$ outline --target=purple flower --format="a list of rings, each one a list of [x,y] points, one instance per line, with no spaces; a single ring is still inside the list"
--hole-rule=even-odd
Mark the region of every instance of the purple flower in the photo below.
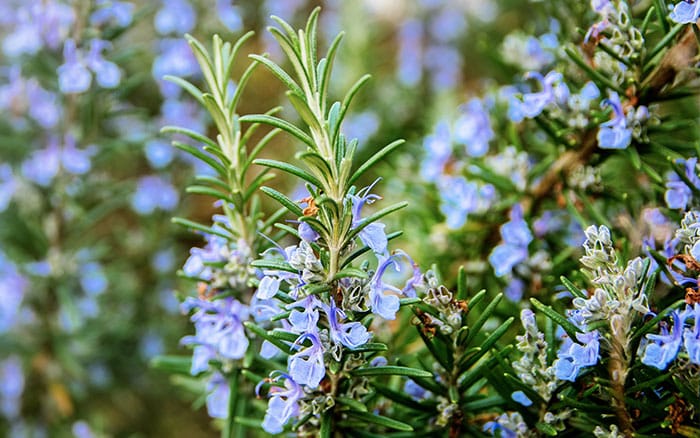
[[[231,0],[217,0],[216,5],[216,10],[219,20],[232,32],[237,32],[242,29],[243,23],[242,18],[237,7],[233,6]]]
[[[688,305],[680,318],[686,321],[691,318],[694,320],[694,324],[693,329],[685,328],[683,335],[684,346],[690,360],[693,364],[700,365],[700,303],[695,303],[692,308]]]
[[[439,90],[443,90],[452,88],[458,83],[461,74],[462,60],[461,54],[453,47],[445,45],[437,45],[427,48],[425,55],[425,64],[431,72],[431,84],[434,89]]]
[[[331,304],[327,314],[330,325],[330,330],[331,338],[336,344],[341,344],[350,349],[355,349],[367,343],[371,337],[371,335],[364,326],[359,322],[340,323],[337,318],[345,319],[346,315],[344,311],[336,307],[335,303],[331,298]]]
[[[610,106],[613,110],[613,118],[610,120],[601,124],[597,135],[598,145],[601,149],[625,149],[630,144],[632,135],[632,129],[628,128],[625,114],[620,102],[617,92],[610,92],[610,97],[602,102],[601,107]]]
[[[94,438],[95,436],[87,422],[82,420],[73,423],[71,430],[75,438]]]
[[[444,173],[445,167],[451,156],[452,152],[452,143],[449,125],[443,121],[438,123],[435,129],[435,133],[424,138],[423,147],[425,151],[425,157],[422,161],[421,168],[421,175],[427,182],[436,182],[440,176]]]
[[[278,374],[271,381],[275,383],[284,378],[284,387],[274,386],[270,386],[268,407],[262,425],[263,429],[270,434],[277,434],[283,432],[283,426],[293,417],[299,415],[299,400],[304,397],[304,391],[300,384],[294,381],[291,376],[280,372],[274,372]]]
[[[314,333],[318,332],[317,324],[319,319],[318,309],[324,305],[314,295],[310,295],[288,306],[293,308],[288,318],[292,331],[299,334]],[[304,310],[296,310],[301,307]]]
[[[224,419],[228,418],[229,412],[230,386],[226,378],[218,372],[214,372],[207,383],[207,390],[208,394],[206,400],[207,411],[210,417]]]
[[[461,107],[462,113],[455,123],[454,128],[455,137],[456,141],[466,146],[467,154],[473,157],[479,157],[484,155],[488,152],[489,142],[494,138],[494,133],[491,127],[489,116],[481,100],[474,98]]]
[[[21,404],[21,398],[24,388],[25,380],[20,359],[15,356],[12,356],[0,362],[0,412],[5,417],[9,419],[14,419],[19,416]]]
[[[108,285],[108,281],[103,268],[98,262],[91,261],[81,264],[80,269],[80,283],[83,290],[87,295],[92,296],[99,295],[106,291]]]
[[[196,331],[194,336],[187,336],[182,339],[182,344],[195,344],[191,373],[195,375],[207,369],[209,360],[218,357],[229,359],[241,359],[247,350],[249,343],[244,330],[243,321],[248,320],[249,314],[248,307],[236,300],[230,297],[210,301],[188,297],[182,305],[182,309],[186,311],[197,309],[191,318]]]
[[[673,322],[673,327],[670,334],[665,322],[662,322],[661,330],[661,334],[647,334],[646,337],[650,342],[646,345],[641,361],[644,365],[652,366],[661,370],[665,370],[669,363],[675,359],[681,345],[683,328],[683,322],[678,311],[673,311],[671,315]]]
[[[59,88],[63,94],[80,93],[84,92],[89,89],[92,78],[87,66],[82,58],[82,53],[79,52],[73,39],[68,39],[65,43],[63,52],[64,58],[64,64],[58,67],[57,72],[58,72]]]
[[[398,32],[399,47],[398,48],[398,62],[397,75],[400,82],[408,86],[413,86],[419,83],[422,77],[422,52],[423,26],[422,22],[416,19],[410,19],[403,22]]]
[[[163,80],[164,75],[170,75],[182,77],[192,76],[199,72],[199,67],[192,51],[186,41],[182,39],[164,39],[159,42],[158,55],[154,60],[152,67],[152,75],[159,85],[162,93],[166,98],[174,98],[178,96],[181,91],[180,87],[172,83]]]
[[[384,230],[385,224],[378,222],[374,222],[364,226],[358,235],[363,244],[367,246],[377,255],[385,255],[387,251],[388,240]],[[365,204],[371,204],[381,196],[369,193],[372,188],[379,180],[369,186],[362,189],[355,195],[350,195],[352,202],[353,228],[357,227],[362,220],[361,211]]]
[[[677,161],[680,164],[684,164],[685,176],[694,185],[691,189],[676,173],[671,173],[668,177],[666,184],[667,189],[664,196],[667,206],[672,209],[678,209],[685,210],[692,199],[693,189],[700,189],[700,179],[697,174],[697,156],[684,161],[681,159]]]
[[[300,222],[298,228],[298,232],[301,239],[308,242],[312,242],[316,241],[319,237],[319,235],[308,223],[304,222]]]
[[[522,215],[522,209],[518,203],[512,209],[510,213],[510,221],[502,225],[500,231],[503,241],[494,248],[489,256],[489,262],[493,268],[496,276],[501,277],[511,273],[514,266],[526,260],[528,256],[528,246],[533,238],[528,226]]]
[[[409,379],[405,383],[402,391],[412,398],[417,401],[421,401],[426,399],[434,395],[429,391],[415,383],[413,380]]]
[[[441,178],[438,182],[438,188],[440,191],[441,200],[440,207],[441,212],[445,217],[448,228],[453,229],[459,229],[464,225],[469,213],[478,213],[486,210],[491,204],[495,197],[495,190],[493,186],[489,184],[479,186],[476,182],[468,181],[462,176],[448,177]]]
[[[57,138],[51,137],[47,146],[43,149],[36,150],[28,159],[23,162],[21,167],[23,176],[29,180],[34,182],[39,185],[45,187],[49,185],[57,174],[60,168],[60,149]]]
[[[102,53],[105,49],[111,48],[111,44],[107,41],[93,38],[90,42],[90,50],[85,60],[86,64],[95,74],[96,81],[100,87],[107,88],[114,88],[119,84],[121,77],[121,73],[117,65],[103,58]]]
[[[6,332],[12,328],[16,322],[25,293],[26,288],[28,284],[26,279],[17,271],[15,265],[6,258],[4,254],[0,251],[0,297],[3,297],[0,301],[0,333]]]
[[[156,209],[160,209],[164,211],[171,211],[176,207],[179,200],[179,196],[176,189],[166,180],[158,176],[147,176],[141,178],[138,183],[136,190],[132,197],[131,205],[135,212],[142,215],[147,215],[153,213]]]
[[[597,363],[599,355],[599,332],[596,330],[586,333],[577,333],[576,338],[581,344],[571,341],[568,337],[557,354],[558,358],[553,364],[556,377],[561,380],[575,381],[578,374],[581,368],[594,365]]]
[[[154,23],[157,32],[162,35],[172,34],[181,35],[191,31],[194,28],[196,20],[196,14],[194,9],[188,1],[184,0],[163,0],[163,6],[156,15]]]
[[[260,281],[258,288],[256,292],[256,296],[260,299],[268,299],[273,298],[278,291],[280,285],[280,281],[278,278],[270,276],[264,276]]]
[[[145,154],[151,166],[156,169],[160,169],[166,167],[173,159],[175,150],[168,142],[160,139],[154,139],[145,144]]]
[[[544,78],[539,72],[530,72],[526,74],[525,79],[535,79],[540,85],[543,90],[536,92],[526,93],[522,95],[522,100],[512,97],[509,101],[510,106],[515,108],[509,109],[509,118],[514,122],[519,122],[526,118],[534,118],[541,114],[548,105],[556,103],[563,103],[567,101],[569,96],[568,88],[563,81],[563,76],[559,73],[555,71],[551,71]]]
[[[110,22],[114,22],[120,27],[126,27],[130,25],[132,21],[132,17],[134,8],[133,4],[126,2],[114,0],[97,0],[96,9],[90,16],[90,23],[94,26],[101,26]]]
[[[413,285],[419,281],[420,272],[410,257],[405,252],[398,252],[391,256],[380,260],[379,265],[369,284],[370,290],[368,295],[372,312],[388,320],[394,320],[400,305],[400,301],[398,295],[414,295]],[[408,280],[402,289],[383,282],[382,278],[387,268],[392,265],[397,270],[401,268],[397,261],[398,258],[403,258],[409,262],[413,268],[413,275]],[[392,292],[391,294],[385,294],[386,290]]]
[[[325,366],[323,358],[324,353],[324,349],[320,339],[317,334],[308,332],[300,336],[294,344],[298,349],[308,339],[312,344],[291,356],[290,356],[288,365],[289,373],[296,382],[301,385],[306,385],[313,389],[317,387],[325,375]]]
[[[53,0],[40,1],[26,2],[16,9],[15,16],[11,18],[15,25],[14,31],[5,37],[3,44],[3,51],[10,57],[20,56],[24,54],[34,55],[44,46],[54,50],[58,48],[71,30],[75,20],[75,15],[72,6]]]
[[[684,0],[675,5],[673,11],[669,15],[669,19],[677,23],[686,23],[688,24],[695,23],[700,15],[700,3],[696,0]]]
[[[526,285],[522,279],[516,277],[511,279],[506,287],[504,291],[505,295],[510,301],[514,302],[518,302],[522,297],[525,290]]]

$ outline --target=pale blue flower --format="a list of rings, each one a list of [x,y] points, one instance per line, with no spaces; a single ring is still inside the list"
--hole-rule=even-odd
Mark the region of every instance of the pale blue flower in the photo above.
[[[673,321],[673,326],[670,334],[666,322],[662,322],[661,330],[661,334],[647,334],[646,337],[649,341],[642,356],[641,361],[644,365],[652,366],[661,370],[666,369],[671,361],[675,359],[681,346],[683,331],[683,324],[679,312],[674,311],[670,314]]]
[[[210,417],[224,419],[228,418],[229,412],[230,386],[228,381],[220,372],[214,372],[207,383],[207,390],[208,394],[206,400],[207,411]]]
[[[680,318],[687,322],[691,318],[695,321],[692,329],[689,327],[685,328],[683,335],[684,346],[689,358],[690,362],[697,365],[700,365],[700,303],[695,303],[691,309],[689,304]]]
[[[523,391],[516,391],[511,394],[511,398],[518,403],[526,407],[531,406],[533,402],[530,399]]]
[[[598,145],[601,149],[624,149],[628,147],[632,138],[632,129],[628,127],[626,117],[618,96],[617,92],[610,92],[609,98],[603,101],[601,107],[609,106],[613,108],[612,119],[601,124],[597,135]]]
[[[113,22],[120,27],[126,27],[131,24],[133,16],[134,5],[131,3],[114,0],[97,0],[95,10],[90,17],[90,23],[94,26],[101,26],[110,22]]]
[[[64,62],[57,70],[58,74],[59,88],[62,93],[68,94],[85,92],[89,89],[92,79],[91,74],[85,62],[82,58],[82,54],[77,48],[74,40],[68,39],[65,43],[63,52],[64,58]]]
[[[118,66],[112,62],[108,61],[103,57],[102,52],[107,49],[111,48],[111,44],[107,41],[93,38],[90,42],[90,50],[85,59],[86,64],[95,74],[95,78],[99,86],[105,88],[113,88],[119,85],[121,77],[121,73]]]
[[[243,21],[239,9],[232,4],[233,0],[216,0],[216,8],[217,16],[222,23],[232,32],[236,32],[240,31],[243,25]]]
[[[594,365],[598,362],[599,354],[599,332],[596,330],[589,332],[576,334],[576,338],[580,343],[573,342],[568,337],[557,354],[557,359],[553,364],[556,377],[561,380],[575,381],[581,368]]]
[[[693,157],[686,160],[679,159],[677,162],[684,165],[684,172],[687,179],[694,185],[691,189],[675,172],[669,174],[666,184],[666,190],[664,198],[668,207],[672,209],[676,209],[685,210],[690,203],[693,197],[693,189],[700,190],[700,179],[697,174],[697,157]]]
[[[450,128],[447,122],[441,121],[436,125],[434,133],[425,137],[423,141],[423,148],[425,152],[425,156],[421,163],[421,175],[427,182],[436,182],[444,173],[445,167],[451,157],[452,151],[452,142],[450,134]]]
[[[190,3],[185,0],[164,0],[162,8],[156,13],[154,24],[157,32],[161,35],[173,34],[178,35],[182,35],[189,32],[194,28],[196,21],[196,12]]]
[[[308,386],[313,389],[317,388],[321,381],[324,377],[326,372],[323,358],[324,354],[324,349],[320,339],[317,334],[307,332],[299,337],[294,345],[298,348],[304,348],[289,358],[288,369],[290,374],[296,383]],[[307,347],[301,347],[303,343],[308,340],[312,344]]]
[[[456,141],[464,145],[469,156],[476,157],[480,157],[486,154],[489,148],[489,143],[494,137],[494,132],[491,127],[489,116],[481,100],[474,98],[461,107],[461,114],[454,124],[454,136]]]
[[[695,23],[700,15],[700,3],[696,0],[683,0],[676,4],[673,10],[669,15],[669,19],[677,23],[683,23],[690,24]]]
[[[0,412],[5,418],[14,419],[19,416],[21,405],[21,397],[24,390],[25,379],[20,359],[15,356],[12,356],[0,362]]]
[[[249,343],[244,329],[243,322],[248,320],[249,314],[249,307],[230,297],[210,301],[188,297],[182,305],[183,311],[197,310],[190,318],[195,327],[195,336],[185,336],[180,342],[187,345],[196,345],[193,357],[191,373],[195,375],[206,370],[209,360],[219,357],[230,359],[241,359],[247,350]]]
[[[293,380],[292,376],[279,372],[273,372],[274,376],[271,380],[273,384],[269,390],[269,398],[268,407],[264,418],[262,424],[263,429],[268,433],[273,434],[277,434],[282,432],[285,424],[293,417],[296,417],[299,413],[299,400],[304,397],[304,392],[302,386]],[[274,385],[281,380],[284,380],[284,387]],[[256,393],[259,393],[260,383],[256,389]]]
[[[387,251],[388,240],[384,229],[386,225],[377,221],[365,226],[358,234],[361,241],[373,251],[376,255],[385,255]],[[358,226],[362,220],[361,211],[364,205],[373,203],[376,199],[382,199],[379,195],[369,193],[372,188],[378,181],[378,180],[369,186],[362,189],[355,195],[350,196],[352,202],[353,228]]]
[[[134,211],[142,215],[148,215],[159,209],[165,211],[171,211],[176,207],[179,200],[179,196],[177,191],[168,181],[161,177],[157,176],[145,176],[140,179],[135,192],[132,196],[131,205]]]
[[[510,221],[502,225],[500,229],[501,236],[503,240],[500,244],[494,247],[488,259],[494,270],[496,276],[501,277],[511,273],[513,268],[517,265],[527,260],[529,254],[528,247],[533,238],[532,234],[527,223],[523,218],[521,205],[517,204],[511,209],[510,216]]]
[[[359,322],[348,322],[342,323],[337,320],[347,318],[345,312],[336,306],[334,300],[332,300],[327,315],[330,325],[330,332],[332,341],[338,344],[341,344],[350,349],[355,349],[367,343],[372,335],[367,331],[366,327]]]

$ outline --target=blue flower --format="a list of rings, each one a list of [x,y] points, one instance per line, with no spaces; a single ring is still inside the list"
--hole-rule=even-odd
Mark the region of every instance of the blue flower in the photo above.
[[[420,281],[420,271],[411,258],[403,252],[398,252],[387,258],[381,259],[378,267],[369,283],[370,289],[368,296],[372,312],[388,320],[394,320],[400,305],[400,300],[398,295],[416,296],[413,288],[414,284]],[[403,258],[409,262],[413,267],[413,274],[407,281],[402,289],[383,282],[382,278],[386,270],[390,266],[394,266],[395,269],[399,270],[400,266],[397,261],[399,257]],[[391,294],[385,294],[386,290],[392,292]]]
[[[522,215],[522,209],[520,205],[516,203],[513,207],[510,213],[510,221],[501,226],[500,231],[503,241],[493,249],[489,257],[489,262],[493,268],[496,276],[501,277],[511,273],[513,268],[527,259],[528,255],[528,246],[533,238],[532,234],[527,224]]]
[[[232,32],[237,32],[242,29],[243,22],[239,11],[237,7],[233,6],[231,0],[216,0],[216,10],[219,20]]]
[[[188,1],[184,0],[163,0],[163,7],[156,13],[154,24],[157,32],[162,35],[172,34],[181,35],[191,31],[194,28],[196,20],[196,14],[194,9]]]
[[[64,94],[81,93],[87,91],[90,86],[92,78],[91,74],[85,63],[82,59],[82,54],[77,50],[75,40],[69,39],[65,42],[63,54],[64,56],[64,63],[57,69],[59,84],[59,88]]]
[[[310,295],[288,306],[293,309],[287,319],[291,325],[291,330],[296,333],[302,334],[318,332],[317,324],[320,316],[317,310],[324,305],[314,295]],[[301,307],[304,310],[296,310]]]
[[[90,50],[85,60],[86,64],[95,74],[95,78],[99,86],[105,88],[114,88],[119,84],[121,77],[121,73],[117,65],[112,62],[105,60],[102,55],[103,51],[111,47],[111,43],[107,41],[93,38],[90,42]]]
[[[673,322],[673,327],[670,334],[665,323],[662,323],[661,334],[647,334],[646,337],[650,342],[646,345],[641,361],[644,365],[652,366],[662,370],[666,369],[670,362],[674,360],[680,348],[682,339],[683,325],[680,315],[677,311],[673,311],[671,315]]]
[[[24,386],[25,380],[20,359],[15,356],[12,356],[0,362],[0,412],[6,418],[13,419],[19,416],[21,404],[21,397],[24,390]]]
[[[695,23],[700,15],[700,2],[691,0],[684,0],[675,5],[673,11],[669,15],[669,19],[677,23],[681,23],[690,24]]]
[[[562,346],[557,355],[557,359],[553,364],[556,377],[561,380],[575,381],[581,368],[594,365],[597,363],[599,355],[599,332],[595,330],[587,333],[577,333],[576,338],[580,343],[574,342],[567,338],[566,342]]]
[[[279,290],[280,285],[280,281],[278,278],[270,276],[264,276],[260,281],[258,288],[256,292],[256,296],[260,299],[269,299],[274,297]]]
[[[632,136],[632,129],[628,127],[625,113],[621,105],[617,92],[610,92],[609,99],[604,100],[601,105],[602,107],[609,106],[613,109],[613,118],[610,120],[601,124],[597,135],[598,145],[601,149],[625,149],[630,144]]]
[[[697,365],[700,365],[700,303],[695,303],[692,308],[688,305],[686,309],[680,317],[685,321],[691,318],[694,320],[694,324],[693,329],[685,328],[683,335],[683,340],[685,349],[689,357],[690,362]]]
[[[134,8],[133,4],[127,2],[112,0],[97,0],[96,5],[96,10],[90,15],[90,23],[94,26],[101,26],[107,23],[112,22],[116,23],[119,27],[126,27],[130,25],[132,21],[132,17]]]
[[[288,370],[295,382],[301,385],[306,385],[313,389],[317,387],[325,375],[325,366],[323,358],[324,353],[324,349],[319,336],[315,333],[307,333],[300,335],[293,346],[299,348],[307,340],[311,342],[311,345],[292,355],[289,359]]]
[[[131,204],[134,211],[142,215],[147,215],[152,213],[157,209],[168,211],[172,210],[176,207],[179,200],[179,196],[177,190],[166,180],[158,176],[148,176],[140,178],[136,190],[132,197]]]
[[[398,41],[399,39],[398,58],[398,66],[396,74],[402,84],[410,86],[418,84],[423,76],[422,50],[423,44],[423,23],[419,20],[413,19],[403,21],[399,30]]]
[[[229,412],[230,386],[226,378],[218,372],[214,372],[207,383],[207,392],[209,392],[206,398],[207,411],[210,417],[224,419],[228,418]]]
[[[417,401],[421,401],[426,399],[434,395],[429,391],[415,383],[412,379],[407,379],[405,383],[403,388],[403,392],[408,395],[412,398]]]
[[[445,177],[440,179],[438,183],[438,187],[441,197],[440,210],[446,219],[446,225],[451,229],[459,229],[464,225],[469,213],[478,213],[487,209],[491,204],[495,197],[495,190],[493,186],[489,184],[479,186],[476,182],[468,181],[462,176],[456,177]]]
[[[154,139],[145,144],[145,153],[146,157],[153,168],[160,169],[168,165],[172,160],[174,156],[175,150],[168,142],[160,139]]]
[[[425,152],[425,156],[421,165],[421,175],[427,182],[436,182],[440,176],[444,173],[445,167],[451,157],[452,147],[449,125],[443,121],[438,123],[435,129],[435,133],[428,136],[423,140],[423,147]]]
[[[196,331],[194,336],[187,336],[182,339],[182,344],[192,344],[196,345],[193,357],[191,373],[195,375],[207,369],[209,360],[219,357],[229,359],[241,359],[247,350],[249,343],[242,323],[248,319],[249,313],[248,307],[236,300],[230,297],[210,301],[188,297],[182,305],[182,309],[186,311],[197,309],[191,318]]]
[[[511,394],[511,398],[515,401],[526,407],[531,406],[533,402],[525,395],[523,391],[516,391]]]
[[[534,118],[541,114],[544,109],[551,104],[557,103],[563,103],[567,101],[569,96],[569,89],[563,81],[563,76],[559,73],[555,71],[551,71],[544,78],[539,72],[530,72],[526,74],[525,79],[535,79],[540,85],[542,90],[538,92],[524,93],[521,101],[513,96],[509,99],[509,105],[514,108],[509,109],[509,118],[514,122],[519,122],[526,118]]]
[[[83,420],[79,420],[72,424],[71,430],[73,434],[74,438],[95,438],[95,436],[87,422]]]
[[[344,311],[338,308],[335,303],[331,298],[331,304],[327,314],[330,325],[330,330],[331,338],[336,344],[341,344],[350,349],[355,349],[367,343],[372,335],[367,331],[366,327],[359,322],[350,322],[342,323],[338,321],[338,318],[345,319],[346,315]]]
[[[374,222],[363,227],[358,235],[363,244],[367,246],[377,255],[385,255],[387,252],[388,239],[384,230],[385,224],[378,222]],[[350,195],[352,203],[353,228],[357,227],[360,223],[362,219],[361,215],[361,211],[364,205],[373,203],[377,199],[382,198],[378,195],[368,193],[379,180],[369,186],[362,189],[355,195]]]
[[[263,429],[270,434],[277,434],[283,432],[283,426],[293,417],[299,415],[299,400],[304,397],[304,392],[302,386],[296,382],[291,376],[280,372],[272,372],[277,375],[271,379],[273,386],[270,386],[268,407],[264,418],[262,424]],[[284,379],[284,387],[274,385],[274,384]],[[255,391],[259,393],[260,383]]]
[[[685,210],[691,201],[693,193],[692,189],[700,189],[700,179],[697,174],[697,157],[693,157],[686,160],[679,159],[676,163],[684,165],[684,172],[687,179],[694,185],[691,189],[675,172],[670,174],[666,183],[666,191],[664,196],[667,206],[672,209],[678,209]]]
[[[492,129],[488,113],[484,107],[481,100],[474,98],[461,107],[462,114],[456,121],[454,127],[455,140],[460,143],[466,146],[467,154],[473,157],[479,157],[485,155],[488,151],[489,143],[494,137],[494,133]]]
[[[199,72],[199,67],[196,59],[192,51],[186,41],[182,39],[164,39],[159,42],[159,55],[154,59],[151,71],[154,78],[158,83],[164,97],[169,98],[177,98],[181,92],[181,88],[173,83],[163,80],[164,75],[170,75],[182,77],[193,76]],[[187,125],[177,125],[189,127],[192,121],[189,121]],[[177,100],[173,100],[181,105],[185,104]],[[168,124],[177,124],[170,120]]]

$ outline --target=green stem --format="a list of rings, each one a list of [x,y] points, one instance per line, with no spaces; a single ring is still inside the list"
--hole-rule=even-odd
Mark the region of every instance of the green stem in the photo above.
[[[229,377],[230,396],[229,397],[228,415],[224,429],[222,431],[222,438],[236,438],[234,433],[235,425],[235,419],[238,407],[239,382],[240,370],[241,369],[235,368]]]

